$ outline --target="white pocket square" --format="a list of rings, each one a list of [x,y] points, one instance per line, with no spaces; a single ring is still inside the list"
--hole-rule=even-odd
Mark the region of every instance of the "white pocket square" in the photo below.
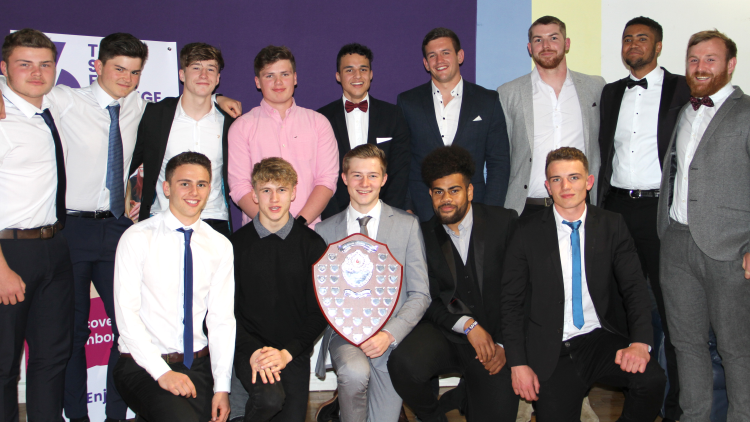
[[[387,137],[383,138],[376,138],[376,141],[379,145],[379,143],[386,142],[392,140],[392,137]]]
[[[477,122],[478,121],[482,121],[482,120],[481,116],[477,116],[473,121]]]

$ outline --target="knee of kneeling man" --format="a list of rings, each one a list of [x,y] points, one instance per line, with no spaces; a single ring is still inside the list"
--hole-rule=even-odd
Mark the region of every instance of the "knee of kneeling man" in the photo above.
[[[356,362],[354,363],[347,363],[338,367],[337,371],[338,383],[341,385],[349,387],[354,387],[361,391],[366,391],[369,382],[370,374],[370,367],[368,361],[363,364]]]
[[[255,398],[257,406],[268,410],[274,410],[277,412],[282,410],[285,400],[285,391],[280,381],[273,384],[265,384],[264,388],[260,388]]]

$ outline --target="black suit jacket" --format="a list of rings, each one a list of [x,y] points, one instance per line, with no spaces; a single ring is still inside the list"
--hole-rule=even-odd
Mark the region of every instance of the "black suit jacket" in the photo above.
[[[552,375],[558,361],[563,334],[564,316],[564,289],[556,223],[552,206],[543,211],[520,218],[507,250],[501,300],[502,328],[507,361],[510,366],[529,365],[543,382]],[[653,345],[651,321],[651,302],[635,246],[622,215],[589,205],[585,225],[584,264],[587,286],[602,328],[624,336],[632,341]],[[611,303],[614,288],[621,292],[626,310],[628,327],[623,327],[616,317],[616,304]]]
[[[471,181],[474,187],[474,201],[490,205],[503,206],[507,191],[510,173],[510,150],[505,118],[497,91],[491,91],[464,80],[463,95],[457,130],[453,143],[468,150],[474,160],[476,171]],[[411,202],[407,204],[419,217],[421,221],[428,221],[434,214],[428,190],[421,177],[421,165],[426,155],[435,149],[444,146],[437,123],[431,89],[431,81],[398,95],[398,104],[402,109],[411,133],[411,162],[409,180],[409,197]],[[485,163],[488,171],[486,183],[483,172]]]
[[[406,209],[407,181],[410,161],[409,150],[410,137],[408,127],[401,111],[397,106],[374,98],[370,94],[368,102],[369,117],[367,143],[376,145],[385,152],[388,163],[387,168],[388,179],[381,190],[380,197],[383,201],[395,208]],[[346,122],[344,105],[341,98],[317,110],[328,119],[333,129],[338,144],[339,156],[339,167],[341,170],[344,155],[351,150]],[[325,219],[342,211],[349,205],[350,200],[347,188],[339,175],[336,192],[321,215]],[[377,138],[391,138],[390,140],[378,143]]]
[[[626,89],[626,83],[631,78],[627,77],[607,85],[603,88],[600,104],[600,125],[599,140],[601,159],[597,197],[599,204],[603,204],[610,187],[610,183],[613,171],[613,160],[615,152],[614,141],[622,99]],[[684,76],[672,74],[665,69],[658,118],[657,140],[660,166],[667,154],[667,148],[681,109],[690,99],[690,91]]]
[[[474,202],[472,206],[473,212],[473,225],[471,235],[471,240],[474,251],[474,263],[486,318],[477,321],[492,337],[494,342],[503,344],[500,310],[501,279],[503,272],[503,261],[507,243],[510,238],[517,215],[516,211]],[[422,318],[437,325],[448,339],[456,343],[469,343],[465,335],[454,332],[452,328],[461,317],[467,315],[473,317],[471,310],[455,296],[457,276],[452,241],[436,216],[429,221],[421,224],[424,237],[432,302]]]
[[[156,193],[158,178],[164,158],[168,140],[177,107],[180,97],[172,97],[164,99],[157,103],[148,103],[138,127],[135,149],[129,174],[133,173],[142,163],[144,168],[144,174],[142,199],[139,217],[139,221],[144,221],[150,217],[150,212]],[[229,188],[227,181],[227,165],[228,130],[235,119],[227,114],[216,104],[217,109],[224,117],[222,145],[224,167],[222,167],[223,191],[228,210],[230,209]],[[232,230],[231,214],[229,219],[230,231]]]

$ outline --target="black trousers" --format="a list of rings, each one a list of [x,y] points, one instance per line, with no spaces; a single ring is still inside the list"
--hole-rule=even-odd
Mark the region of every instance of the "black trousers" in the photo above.
[[[131,220],[124,216],[120,218],[95,219],[75,217],[68,215],[64,231],[70,246],[70,254],[73,265],[75,300],[73,350],[65,376],[65,397],[64,402],[65,414],[69,419],[85,417],[88,413],[86,396],[87,392],[87,369],[85,349],[90,333],[88,323],[90,308],[90,286],[92,282],[101,298],[107,315],[111,320],[113,340],[108,363],[106,416],[113,419],[126,419],[127,406],[118,393],[112,378],[114,367],[119,357],[117,345],[119,336],[115,319],[113,292],[114,264],[115,252],[122,233],[133,224]]]
[[[0,404],[0,419],[4,421],[18,421],[18,380],[25,338],[29,346],[29,359],[26,374],[27,417],[29,421],[61,421],[65,369],[71,353],[73,325],[73,274],[67,242],[63,234],[59,233],[50,239],[16,240],[0,240],[0,246],[9,267],[21,277],[26,286],[24,301],[13,305],[0,305],[0,386],[2,393]]]
[[[516,421],[518,400],[512,389],[510,370],[506,365],[497,375],[491,375],[477,359],[475,350],[471,344],[458,344],[451,341],[432,322],[424,321],[416,326],[391,354],[388,361],[388,368],[395,391],[423,422],[447,421],[445,414],[440,414],[438,402],[431,385],[431,379],[439,375],[449,373],[462,373],[467,393],[467,421]]]
[[[615,362],[616,352],[629,346],[629,339],[598,328],[591,333],[575,337],[562,343],[557,366],[549,379],[540,382],[539,399],[535,405],[538,422],[580,422],[581,402],[591,387],[596,382],[624,389],[625,401],[622,414],[618,421],[625,422],[642,422],[655,420],[660,410],[666,381],[665,373],[655,360],[650,360],[644,373],[631,373],[622,371]]]
[[[245,407],[244,422],[297,422],[305,420],[309,395],[310,361],[310,354],[303,353],[292,360],[280,373],[281,382],[277,382],[264,384],[258,374],[254,385],[252,381],[252,369],[249,362],[251,354],[236,351],[234,365],[236,374],[249,396]]]
[[[196,358],[189,370],[182,362],[169,364],[170,370],[187,375],[193,383],[197,394],[196,398],[179,396],[161,388],[156,380],[143,368],[137,364],[133,358],[119,358],[114,370],[114,382],[123,399],[132,410],[149,422],[206,422],[211,420],[211,407],[214,394],[213,389],[214,382],[211,370],[210,355],[200,358]]]
[[[633,199],[617,194],[610,193],[606,198],[605,209],[622,214],[636,246],[644,274],[649,279],[661,321],[661,325],[664,335],[664,347],[667,364],[667,371],[669,379],[669,386],[664,405],[666,418],[679,420],[682,414],[679,404],[679,378],[675,348],[672,343],[667,324],[666,314],[659,273],[660,257],[660,242],[656,228],[656,224],[658,205],[658,198],[645,198]]]

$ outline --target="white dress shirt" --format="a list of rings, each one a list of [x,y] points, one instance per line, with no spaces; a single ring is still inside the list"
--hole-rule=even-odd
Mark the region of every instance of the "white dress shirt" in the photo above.
[[[368,236],[374,240],[377,240],[377,232],[378,230],[382,207],[382,201],[378,200],[374,207],[367,213],[363,214],[353,208],[350,204],[347,208],[347,235],[351,235],[356,233],[360,233],[360,227],[359,222],[357,219],[364,216],[370,216],[371,218],[366,225],[368,232]]]
[[[461,78],[455,87],[451,91],[452,100],[446,105],[443,104],[443,96],[439,89],[435,85],[432,81],[431,85],[433,96],[433,101],[435,110],[436,118],[442,139],[445,146],[450,146],[453,142],[457,130],[461,108],[463,93],[463,78]]]
[[[211,189],[206,205],[201,214],[201,219],[229,220],[227,205],[223,193],[223,152],[222,141],[224,117],[212,101],[210,111],[198,121],[187,115],[181,105],[182,101],[182,96],[178,102],[174,118],[169,135],[163,161],[157,181],[156,198],[151,210],[152,215],[165,211],[169,208],[169,202],[164,193],[162,186],[165,179],[166,165],[171,158],[181,153],[188,151],[202,153],[210,159],[212,168]]]
[[[531,78],[533,94],[533,108],[534,136],[533,157],[529,182],[528,197],[533,198],[544,198],[549,196],[544,184],[546,178],[545,169],[546,157],[550,151],[563,147],[574,147],[586,153],[584,139],[582,114],[576,90],[569,70],[558,98],[553,88],[542,80],[536,67],[531,73]]]
[[[368,111],[363,113],[359,108],[355,108],[350,112],[345,112],[345,118],[350,145],[351,149],[367,143],[369,124],[369,113],[371,104],[369,102],[369,92],[362,101],[368,101]],[[348,100],[344,94],[342,101],[345,105]]]
[[[55,146],[51,132],[42,117],[35,114],[49,108],[59,132],[59,116],[56,109],[45,96],[40,109],[24,100],[4,84],[0,84],[7,118],[0,120],[0,231],[8,228],[29,229],[54,224],[57,220],[56,214],[57,170]],[[60,133],[64,157],[67,149],[64,137]]]
[[[133,226],[124,233],[118,245],[115,262],[114,291],[115,312],[120,335],[118,344],[120,353],[130,353],[138,365],[142,367],[156,380],[171,369],[160,355],[183,352],[184,282],[184,234],[176,230],[185,226],[167,209],[166,211]],[[194,230],[190,243],[193,259],[193,321],[194,351],[199,351],[209,345],[215,392],[229,392],[234,353],[236,329],[234,313],[234,273],[232,244],[200,219],[188,227]],[[212,335],[208,340],[203,332],[203,319]]]
[[[677,128],[676,141],[677,170],[674,181],[674,193],[672,205],[670,211],[670,217],[680,223],[689,225],[687,204],[689,184],[689,167],[707,127],[718,110],[733,91],[734,87],[729,83],[722,88],[716,93],[710,97],[714,104],[714,108],[701,105],[697,111],[690,106],[685,108],[679,120]]]
[[[562,341],[588,333],[601,327],[593,302],[590,296],[587,284],[585,260],[585,231],[587,208],[580,218],[581,224],[579,228],[581,267],[581,287],[584,324],[580,329],[576,328],[573,321],[572,306],[572,245],[571,238],[572,228],[562,223],[564,219],[553,206],[554,215],[556,223],[564,287],[565,302],[564,307],[564,321]]]
[[[611,186],[630,190],[639,189],[644,190],[659,189],[661,181],[661,166],[659,160],[658,143],[657,139],[659,110],[664,76],[664,70],[658,66],[644,77],[648,84],[648,89],[638,86],[625,90],[620,107],[614,141],[613,173],[611,179]],[[629,78],[636,81],[640,80],[631,74]]]

